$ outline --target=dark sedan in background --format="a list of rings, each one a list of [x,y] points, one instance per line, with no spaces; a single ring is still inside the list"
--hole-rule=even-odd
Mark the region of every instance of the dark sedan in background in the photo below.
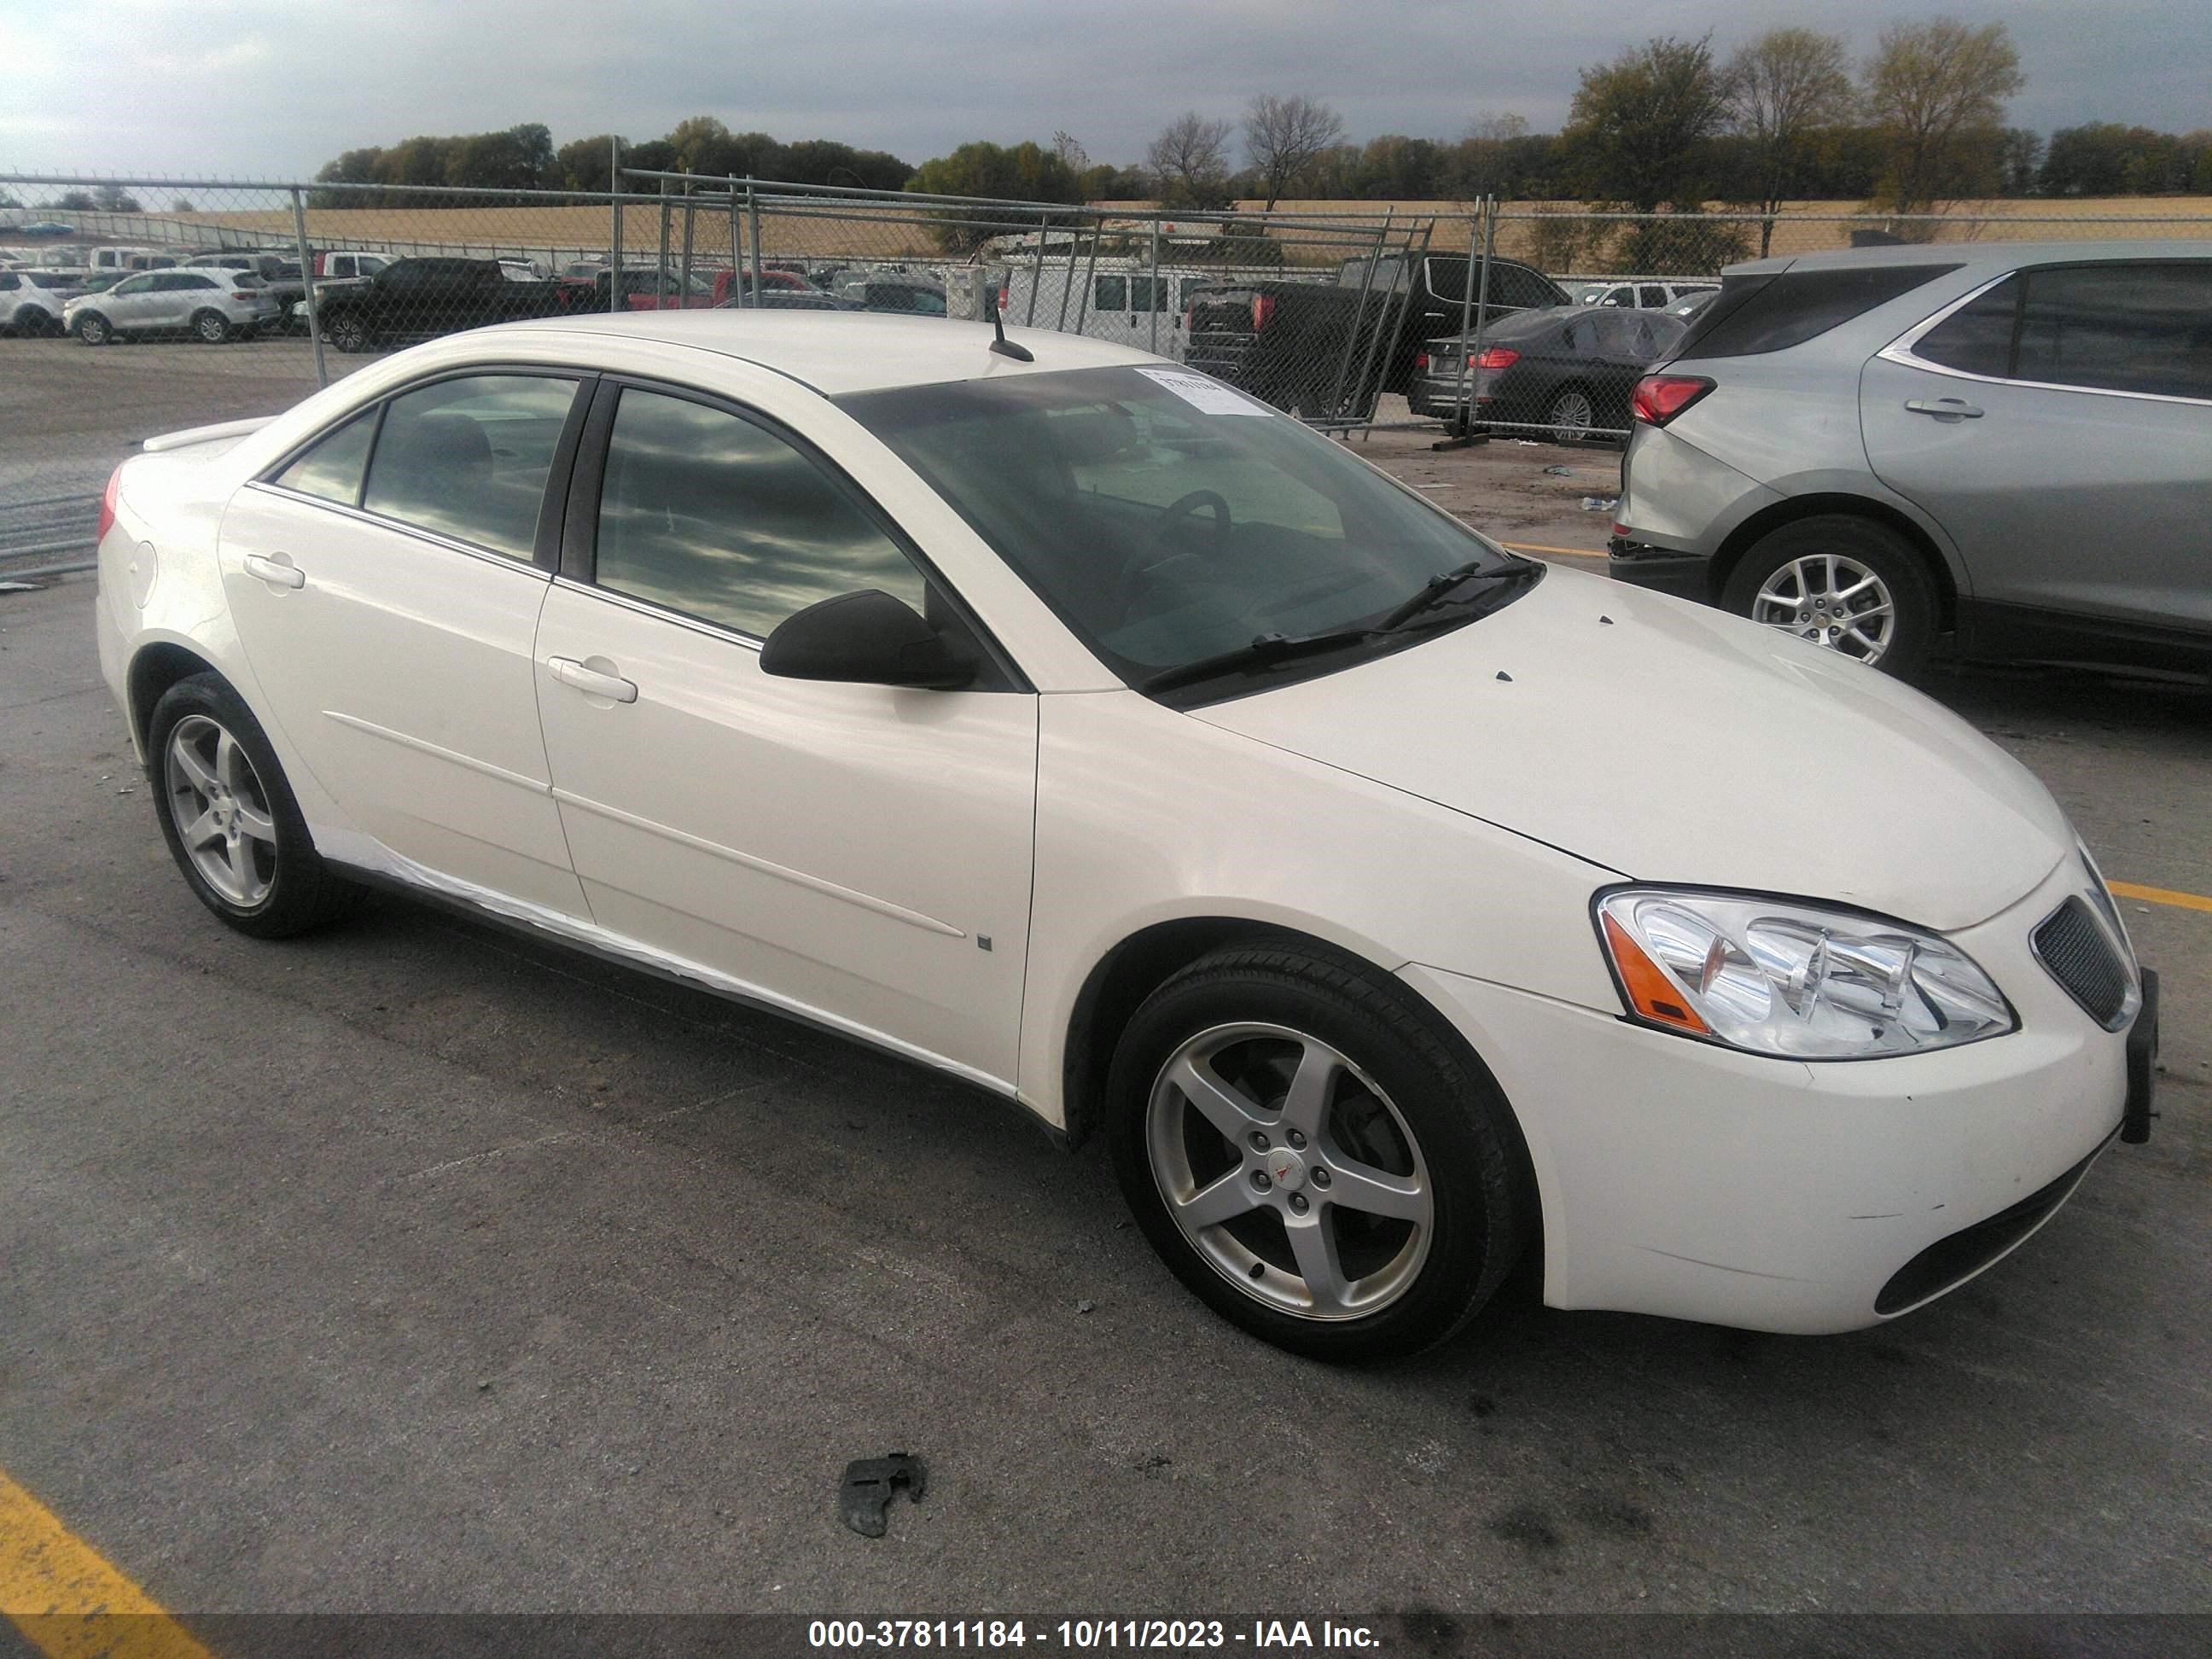
[[[1686,331],[1686,322],[1659,310],[1593,306],[1522,312],[1498,320],[1483,331],[1464,392],[1462,384],[1466,336],[1430,342],[1408,396],[1413,413],[1478,429],[1502,426],[1545,428],[1565,441],[1625,434],[1631,425],[1631,396],[1636,381],[1650,365],[1671,353]],[[1472,413],[1462,401],[1471,392]]]

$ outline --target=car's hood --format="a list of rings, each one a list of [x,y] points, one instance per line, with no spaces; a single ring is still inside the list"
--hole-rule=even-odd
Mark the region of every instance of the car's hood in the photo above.
[[[2073,847],[2066,817],[2028,771],[1937,703],[1879,673],[1768,629],[1665,596],[1555,567],[1536,587],[1493,615],[1399,653],[1293,685],[1196,710],[1194,717],[1470,814],[1633,878],[1798,895],[1848,902],[1941,930],[1961,928],[1990,916],[2033,888]]]

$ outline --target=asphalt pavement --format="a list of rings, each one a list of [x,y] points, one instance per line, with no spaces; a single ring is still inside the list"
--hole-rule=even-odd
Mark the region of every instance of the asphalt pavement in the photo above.
[[[88,580],[0,599],[0,1468],[177,1613],[396,1609],[1206,1613],[1397,1610],[1449,1633],[1492,1611],[2212,1611],[2212,1340],[2206,1181],[2212,1141],[2212,913],[2128,902],[2142,955],[2166,972],[2164,1116],[2148,1147],[2116,1147],[2038,1238],[1961,1292],[1893,1326],[1842,1338],[1790,1339],[1536,1306],[1524,1283],[1444,1351],[1387,1370],[1330,1370],[1261,1346],[1210,1316],[1159,1267],[1125,1217],[1097,1148],[1067,1156],[1001,1105],[827,1036],[394,899],[312,939],[261,945],[215,924],[173,870],[93,654]],[[2026,674],[1947,681],[1937,689],[2045,776],[2116,880],[2212,893],[2212,702],[2201,692]],[[927,1460],[929,1491],[869,1540],[838,1523],[834,1491],[847,1461],[899,1449]]]

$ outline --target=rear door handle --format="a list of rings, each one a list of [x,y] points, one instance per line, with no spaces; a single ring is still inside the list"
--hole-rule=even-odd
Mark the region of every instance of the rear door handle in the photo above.
[[[635,703],[639,690],[635,683],[613,673],[601,672],[574,659],[556,656],[547,659],[547,666],[559,682],[579,690],[623,703]]]
[[[244,568],[248,574],[267,583],[295,590],[304,587],[306,580],[305,572],[292,562],[289,555],[279,554],[272,557],[249,553],[243,559]]]
[[[1951,420],[1982,417],[1984,412],[1981,408],[1966,404],[1959,399],[1945,398],[1933,401],[1916,398],[1905,401],[1904,407],[1908,411],[1931,416],[1936,418]]]

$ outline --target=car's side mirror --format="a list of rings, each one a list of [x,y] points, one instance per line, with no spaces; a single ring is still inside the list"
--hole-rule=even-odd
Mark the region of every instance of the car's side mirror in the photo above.
[[[904,602],[879,590],[868,589],[824,599],[789,617],[767,636],[759,661],[763,672],[783,678],[946,690],[967,686],[975,679],[979,665],[972,654],[951,643]]]

